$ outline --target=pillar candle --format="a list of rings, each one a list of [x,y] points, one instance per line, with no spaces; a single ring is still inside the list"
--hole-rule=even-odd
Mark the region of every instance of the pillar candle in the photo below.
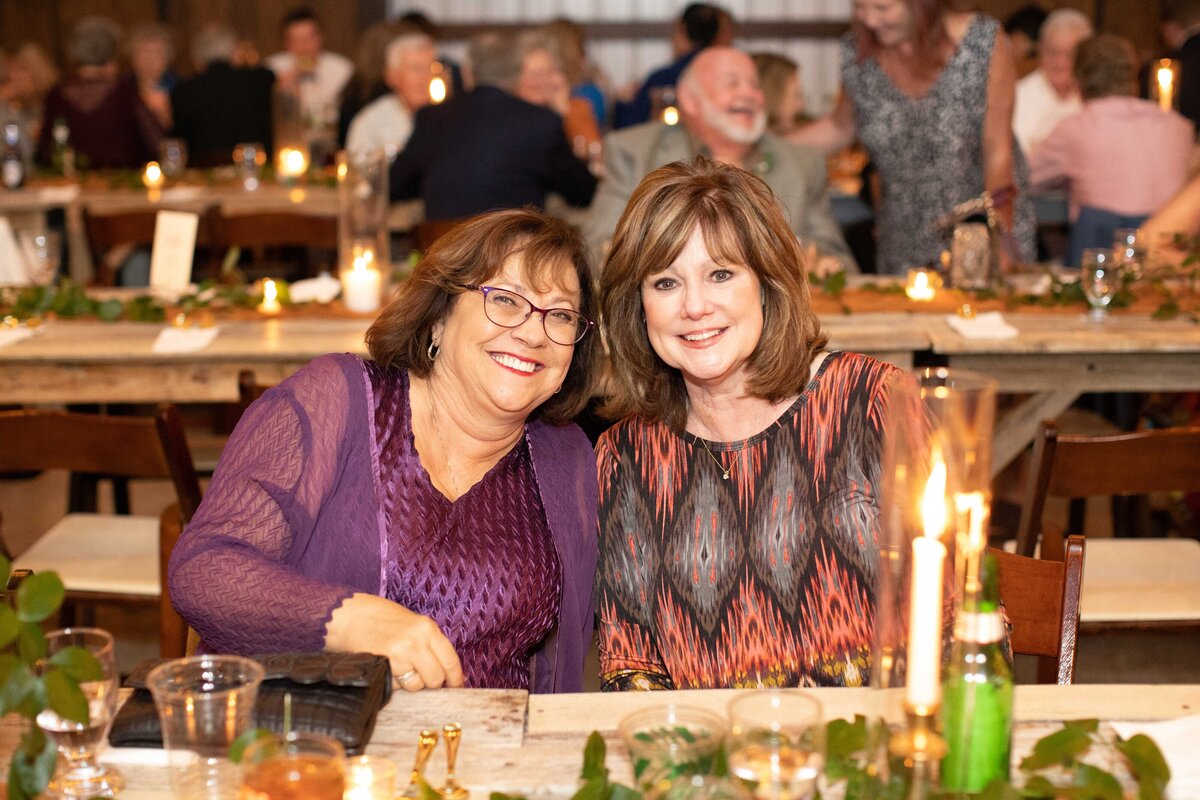
[[[946,526],[946,464],[940,457],[935,458],[923,498],[922,513],[925,535],[913,538],[912,550],[906,681],[906,700],[910,706],[928,708],[937,705],[940,700],[940,673],[942,646],[941,639],[943,606],[942,599],[943,571],[946,549],[939,539]]]

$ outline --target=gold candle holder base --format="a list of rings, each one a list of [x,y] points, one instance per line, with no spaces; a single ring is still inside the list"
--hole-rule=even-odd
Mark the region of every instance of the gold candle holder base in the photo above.
[[[946,741],[936,731],[936,718],[937,706],[912,706],[906,704],[905,711],[908,724],[906,728],[892,735],[888,744],[889,751],[895,756],[902,758],[906,767],[911,771],[911,780],[907,800],[926,800],[933,795],[932,787],[937,777],[937,764],[947,751]]]

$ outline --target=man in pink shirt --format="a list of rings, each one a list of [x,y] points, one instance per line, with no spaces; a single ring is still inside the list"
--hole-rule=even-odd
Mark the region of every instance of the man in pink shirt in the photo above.
[[[1074,70],[1084,101],[1083,111],[1062,121],[1030,154],[1031,181],[1036,187],[1064,181],[1069,185],[1070,217],[1074,227],[1080,222],[1081,210],[1107,212],[1107,217],[1120,220],[1114,227],[1135,227],[1174,195],[1186,180],[1195,142],[1194,125],[1175,111],[1163,111],[1154,103],[1136,98],[1137,61],[1128,41],[1111,35],[1101,35],[1082,42],[1077,49]],[[1079,246],[1111,246],[1111,230],[1107,241],[1086,243]],[[1075,233],[1073,229],[1071,251],[1076,252]]]

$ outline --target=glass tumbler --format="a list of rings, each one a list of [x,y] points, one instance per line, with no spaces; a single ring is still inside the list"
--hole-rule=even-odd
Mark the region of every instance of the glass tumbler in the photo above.
[[[727,756],[730,772],[745,782],[758,800],[799,800],[814,796],[824,763],[825,739],[821,705],[812,696],[796,690],[771,689],[746,693],[731,702],[729,708],[730,730],[727,740]]]
[[[275,734],[257,740],[247,747],[242,759],[243,767],[240,800],[343,800],[345,789],[345,757],[342,745],[331,737],[305,732],[294,732],[286,735]]]
[[[230,745],[252,727],[254,706],[264,669],[257,661],[239,656],[205,655],[167,661],[150,672],[147,681],[159,713],[173,792],[182,800],[235,800],[238,796],[241,769],[228,758]]]

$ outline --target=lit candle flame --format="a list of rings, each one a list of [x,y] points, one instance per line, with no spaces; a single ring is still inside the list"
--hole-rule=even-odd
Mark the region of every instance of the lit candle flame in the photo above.
[[[945,462],[938,452],[931,470],[922,501],[922,517],[924,524],[924,536],[932,538],[940,538],[946,527],[947,510],[945,501],[947,481],[947,470]]]
[[[269,315],[279,314],[281,307],[278,297],[278,289],[274,280],[266,278],[263,282],[263,289],[262,300],[258,308],[261,313]]]
[[[669,105],[664,108],[662,115],[662,119],[665,124],[671,126],[678,124],[680,118],[678,109],[674,105]]]
[[[446,99],[447,91],[445,80],[439,76],[435,76],[430,80],[429,87],[429,95],[430,99],[433,104],[440,104]]]
[[[146,164],[142,179],[144,185],[150,189],[156,189],[161,187],[164,182],[164,177],[160,166],[157,162],[151,161]]]
[[[922,269],[915,269],[909,271],[905,293],[908,298],[915,301],[926,302],[933,300],[935,295],[935,289],[928,270]]]
[[[304,174],[308,168],[307,159],[303,152],[295,148],[282,148],[279,154],[279,171],[282,176],[289,177],[297,177]]]
[[[1174,70],[1169,60],[1161,60],[1155,74],[1158,90],[1158,98],[1160,106],[1164,111],[1173,109],[1174,91]]]

